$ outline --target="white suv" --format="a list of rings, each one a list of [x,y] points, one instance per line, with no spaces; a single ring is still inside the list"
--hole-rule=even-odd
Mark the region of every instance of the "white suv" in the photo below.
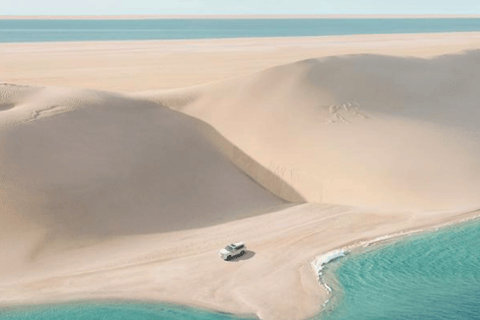
[[[236,257],[243,255],[246,251],[246,246],[244,242],[236,242],[238,243],[233,243],[220,250],[219,254],[222,259],[228,261]]]

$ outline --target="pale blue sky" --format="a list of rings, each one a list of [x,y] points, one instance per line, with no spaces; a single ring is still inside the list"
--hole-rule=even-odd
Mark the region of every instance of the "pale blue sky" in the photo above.
[[[105,15],[128,14],[480,14],[480,0],[0,0],[0,15]]]

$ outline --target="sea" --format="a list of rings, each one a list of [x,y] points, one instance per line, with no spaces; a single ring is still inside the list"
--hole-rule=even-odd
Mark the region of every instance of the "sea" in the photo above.
[[[326,280],[333,290],[324,312],[316,316],[314,320],[397,320],[404,319],[441,320],[445,319],[466,320],[480,319],[480,221],[471,221],[435,231],[407,237],[361,249],[328,264],[325,270]],[[285,37],[372,34],[455,32],[480,31],[480,19],[451,19],[289,19],[181,20],[0,20],[0,43],[19,42],[96,41],[115,40],[203,39],[251,37]],[[161,320],[179,319],[192,320],[227,320],[247,318],[188,307],[161,303],[121,302],[102,302],[98,301],[9,308],[0,308],[0,320]]]
[[[480,319],[480,221],[471,221],[420,235],[403,237],[384,245],[379,245],[359,250],[327,265],[325,272],[327,276],[325,281],[333,288],[332,295],[325,311],[317,318],[323,320],[378,320],[382,319],[397,320],[413,319],[432,320],[471,320]]]
[[[106,320],[241,320],[250,320],[255,319],[236,316],[225,313],[211,312],[200,309],[196,309],[184,306],[176,306],[171,304],[167,304],[140,302],[99,302],[90,302],[80,302],[56,304],[33,306],[26,306],[2,309],[0,307],[0,319],[3,320]]]
[[[130,40],[194,39],[233,38],[323,36],[338,35],[373,34],[419,33],[466,32],[480,31],[480,18],[408,18],[404,19],[178,19],[148,20],[6,20],[0,20],[0,43],[23,42],[93,41]]]

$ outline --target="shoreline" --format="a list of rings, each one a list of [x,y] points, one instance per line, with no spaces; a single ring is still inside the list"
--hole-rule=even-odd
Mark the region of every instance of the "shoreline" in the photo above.
[[[0,43],[0,68],[3,72],[2,82],[30,85],[72,87],[119,92],[133,92],[166,89],[184,88],[254,73],[280,65],[304,60],[358,54],[373,54],[430,58],[443,54],[449,54],[461,51],[480,49],[480,32],[465,32],[467,33],[391,34],[280,38],[246,38],[214,40],[180,40],[63,42],[37,43]]]
[[[460,214],[467,216],[464,218],[457,217],[461,220],[455,220],[437,225],[415,229],[409,229],[400,231],[396,233],[384,235],[371,240],[361,241],[354,244],[335,249],[316,257],[311,263],[313,272],[318,278],[319,285],[323,286],[329,295],[322,305],[322,311],[318,314],[321,315],[333,296],[332,286],[325,278],[325,274],[327,273],[329,277],[337,280],[335,276],[327,271],[322,272],[330,263],[339,259],[348,259],[348,256],[353,253],[361,255],[365,248],[375,246],[372,250],[381,249],[376,246],[385,246],[395,241],[402,241],[411,236],[418,236],[432,234],[440,231],[444,231],[450,228],[480,221],[480,209]],[[315,263],[317,260],[336,252],[341,252],[342,254],[330,260],[323,264],[319,265]],[[471,216],[472,213],[478,213],[475,215]]]
[[[320,279],[323,275],[317,273],[313,264],[316,259],[336,251],[345,251],[346,255],[339,258],[343,259],[348,258],[349,254],[356,253],[367,247],[387,245],[394,241],[400,241],[407,237],[425,235],[446,229],[457,225],[466,224],[480,220],[480,209],[461,213],[458,217],[455,215],[446,219],[439,224],[424,225],[419,228],[413,227],[387,234],[367,240],[354,240],[349,243],[312,257],[307,261],[311,268],[312,276],[314,276],[316,284],[325,291],[326,295],[318,303],[319,309],[317,313],[311,314],[307,317],[301,317],[295,319],[307,319],[320,316],[329,305],[333,292],[328,282]],[[121,303],[166,305],[167,307],[180,308],[184,306],[191,309],[216,314],[225,314],[244,319],[265,319],[254,313],[242,312],[232,312],[219,307],[197,301],[157,299],[153,298],[142,298],[142,299],[123,297],[98,297],[98,298],[38,300],[33,302],[23,302],[6,304],[0,301],[0,307],[7,309],[36,308],[36,307],[90,303]],[[333,259],[323,265],[324,269],[332,261],[337,259]],[[330,273],[328,277],[334,277]]]
[[[320,315],[328,304],[331,298],[331,293],[326,287],[328,283],[322,284],[318,279],[318,275],[312,267],[312,262],[316,259],[321,256],[337,250],[343,250],[354,251],[366,246],[388,244],[388,242],[397,240],[407,236],[425,234],[462,223],[468,223],[480,219],[480,210],[474,210],[458,214],[450,213],[439,221],[431,223],[423,223],[418,226],[414,225],[404,229],[393,226],[392,232],[385,233],[377,233],[370,239],[364,239],[364,237],[359,237],[351,240],[339,246],[331,247],[328,251],[318,252],[301,261],[301,264],[308,266],[307,270],[312,279],[315,286],[323,292],[319,297],[322,299],[317,300],[316,312],[306,314],[299,317],[293,317],[296,319],[306,319],[311,317]],[[38,299],[38,297],[31,299],[6,302],[7,301],[0,302],[0,305],[7,307],[37,306],[67,303],[98,302],[106,301],[109,302],[141,302],[165,304],[175,306],[179,306],[183,305],[215,313],[223,313],[232,314],[236,316],[254,316],[259,319],[276,319],[277,317],[264,316],[255,312],[249,312],[245,309],[232,310],[228,307],[214,303],[191,300],[187,298],[155,298],[149,293],[140,296],[134,292],[125,294],[115,295],[110,294],[98,296],[92,292],[87,297],[73,298],[72,297],[56,298],[51,299],[47,298]],[[226,225],[252,221],[266,218],[265,216],[272,215],[267,213],[261,216],[243,219],[228,223]],[[114,271],[118,268],[123,269],[136,269],[136,265],[129,266],[119,266],[110,271]],[[72,275],[59,276],[59,279],[66,277],[71,279]],[[105,274],[105,271],[98,270],[94,273]],[[139,264],[141,265],[153,263],[146,261]],[[306,203],[298,206],[312,206]],[[290,316],[281,319],[291,319]],[[219,226],[205,228],[212,229]],[[315,243],[310,243],[310,246],[315,245]]]

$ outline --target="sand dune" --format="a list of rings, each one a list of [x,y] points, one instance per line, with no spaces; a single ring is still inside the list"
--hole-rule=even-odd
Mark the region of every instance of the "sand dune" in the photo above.
[[[373,55],[350,55],[304,60],[225,80],[182,89],[145,91],[130,95],[82,89],[0,84],[0,257],[0,304],[4,305],[85,299],[146,299],[190,304],[230,312],[254,314],[263,319],[302,319],[318,313],[328,294],[318,283],[309,263],[319,254],[393,233],[421,229],[478,215],[480,183],[479,85],[480,51],[470,52],[427,59]],[[218,249],[237,239],[246,241],[251,251],[244,259],[228,264],[217,257]],[[427,50],[416,42],[404,52]]]
[[[480,138],[478,134],[480,93],[477,85],[480,79],[480,51],[474,51],[462,54],[442,56],[432,59],[404,58],[370,55],[356,55],[307,60],[266,70],[249,76],[194,89],[196,98],[188,102],[181,100],[176,104],[169,91],[165,95],[169,98],[162,99],[162,93],[148,92],[145,96],[203,120],[216,128],[223,135],[261,164],[282,178],[307,201],[333,203],[383,209],[416,211],[465,209],[479,206],[478,194],[480,190]]]
[[[0,117],[5,126],[0,127],[1,199],[2,223],[1,227],[2,237],[20,236],[18,228],[29,232],[38,231],[46,232],[47,242],[66,238],[101,239],[108,237],[155,233],[208,226],[261,212],[285,202],[258,185],[226,159],[210,140],[216,134],[209,126],[182,114],[147,102],[130,99],[113,94],[57,88],[37,88],[2,85],[0,89],[4,108]],[[27,247],[23,253],[13,252],[0,267],[4,269],[18,264],[31,253]]]

